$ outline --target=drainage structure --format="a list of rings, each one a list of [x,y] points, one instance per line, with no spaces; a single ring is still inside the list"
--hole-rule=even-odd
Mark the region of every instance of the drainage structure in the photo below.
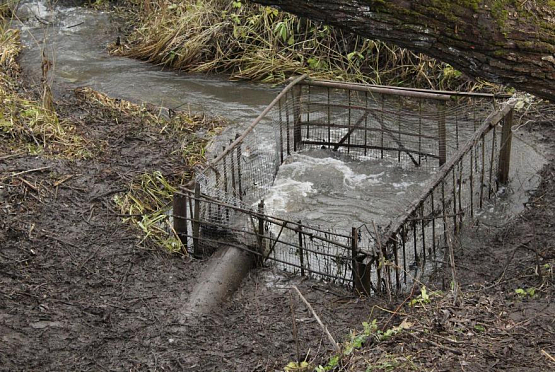
[[[513,106],[501,97],[489,94],[437,91],[312,80],[303,75],[292,80],[266,108],[252,124],[199,172],[192,183],[174,195],[174,227],[181,240],[195,257],[205,257],[223,246],[249,253],[244,265],[273,265],[288,272],[349,286],[356,292],[367,295],[399,290],[425,269],[427,262],[443,256],[444,250],[466,221],[472,218],[488,199],[495,197],[499,187],[508,182]],[[265,211],[264,198],[274,181],[280,166],[291,154],[315,148],[343,153],[355,159],[390,159],[402,167],[430,171],[431,177],[418,197],[408,202],[384,225],[378,226],[372,221],[346,231],[289,220],[287,215],[276,215]],[[263,121],[273,126],[275,146],[261,149],[254,129]],[[228,274],[232,276],[239,262],[234,258]],[[225,283],[227,274],[220,271],[217,281]],[[205,273],[208,281],[211,273]]]

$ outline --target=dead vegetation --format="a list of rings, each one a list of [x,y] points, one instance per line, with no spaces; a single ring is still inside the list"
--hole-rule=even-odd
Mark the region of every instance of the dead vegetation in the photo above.
[[[281,82],[291,75],[309,73],[312,77],[437,89],[494,90],[500,88],[485,82],[472,82],[452,67],[420,54],[377,41],[357,37],[332,27],[297,17],[274,8],[261,6],[239,0],[235,1],[218,0],[186,1],[162,0],[152,1],[132,0],[127,2],[124,11],[130,12],[128,4],[134,5],[131,23],[135,28],[124,45],[113,45],[113,52],[190,72],[228,72],[233,78],[274,82]]]
[[[6,19],[0,18],[0,99],[2,103],[0,110],[0,137],[7,141],[10,148],[14,151],[18,151],[22,149],[31,154],[37,154],[45,152],[51,155],[74,158],[86,158],[92,154],[85,141],[77,132],[73,124],[65,120],[61,120],[55,112],[51,94],[47,80],[48,76],[48,62],[46,61],[43,70],[44,81],[41,93],[42,102],[32,99],[23,93],[18,83],[20,69],[15,59],[21,50],[19,38],[19,31],[8,27]]]

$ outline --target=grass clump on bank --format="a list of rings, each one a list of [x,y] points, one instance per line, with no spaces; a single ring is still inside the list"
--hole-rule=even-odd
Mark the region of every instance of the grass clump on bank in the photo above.
[[[24,147],[28,153],[36,154],[45,152],[49,154],[72,158],[84,158],[91,155],[86,148],[84,139],[76,134],[75,127],[65,120],[60,120],[52,107],[51,95],[47,95],[48,100],[41,102],[26,98],[20,91],[19,80],[20,68],[16,59],[21,50],[19,35],[19,30],[9,28],[5,19],[0,17],[0,137],[8,142],[13,151]]]
[[[148,241],[173,253],[181,251],[185,253],[185,249],[174,230],[170,221],[170,213],[173,195],[177,190],[176,185],[184,183],[184,177],[179,177],[167,178],[158,171],[150,173],[145,173],[139,177],[129,185],[129,191],[122,195],[116,195],[113,200],[119,208],[121,213],[128,216],[123,218],[124,222],[128,222],[140,229],[143,235],[142,243]]]
[[[158,0],[154,1],[128,0],[133,6],[136,27],[129,37],[127,46],[113,46],[116,53],[191,72],[230,72],[233,78],[274,82],[280,82],[294,74],[309,73],[312,77],[380,84],[399,85],[439,89],[458,89],[471,90],[492,87],[484,83],[473,83],[452,67],[420,54],[416,54],[402,48],[352,35],[335,28],[292,15],[274,8],[257,5],[238,0],[234,1],[222,0]]]

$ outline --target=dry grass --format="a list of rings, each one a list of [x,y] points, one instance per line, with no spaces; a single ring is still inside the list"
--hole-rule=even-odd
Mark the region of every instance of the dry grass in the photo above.
[[[47,105],[27,98],[19,92],[19,87],[18,83],[20,68],[16,61],[17,56],[21,50],[19,38],[19,31],[8,28],[6,20],[0,17],[0,137],[7,141],[10,148],[15,149],[25,148],[31,154],[45,153],[52,155],[73,158],[82,158],[90,156],[90,152],[86,148],[84,139],[76,133],[75,126],[64,120],[60,120],[51,105]]]
[[[347,34],[340,30],[291,15],[273,8],[238,1],[218,0],[181,1],[173,0],[159,0],[153,1],[129,0],[134,5],[136,29],[130,34],[128,45],[113,47],[115,53],[141,59],[191,72],[229,72],[234,78],[275,82],[279,82],[294,74],[308,73],[313,77],[373,83],[442,89],[486,90],[497,88],[483,82],[472,82],[448,65],[422,55],[384,43]]]
[[[171,252],[185,252],[183,245],[172,227],[170,219],[170,214],[172,198],[176,190],[176,185],[182,184],[187,178],[181,177],[174,177],[174,179],[168,179],[158,171],[151,173],[146,173],[134,181],[129,186],[129,191],[121,195],[115,195],[114,201],[124,216],[130,216],[122,218],[124,222],[129,222],[140,229],[142,233],[142,242],[152,242],[157,246],[162,247]]]

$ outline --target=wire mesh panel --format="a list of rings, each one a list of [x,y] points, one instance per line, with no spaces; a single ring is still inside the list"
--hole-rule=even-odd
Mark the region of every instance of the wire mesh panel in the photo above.
[[[301,149],[319,147],[328,148],[348,154],[359,159],[364,157],[396,159],[400,163],[416,167],[438,168],[461,147],[494,108],[494,101],[490,98],[453,96],[437,94],[418,94],[388,89],[374,91],[365,86],[349,86],[349,88],[337,88],[337,83],[307,82],[291,93],[298,95],[292,102],[301,106],[298,110],[296,148]]]
[[[419,269],[423,271],[427,259],[436,257],[437,253],[448,245],[448,236],[458,233],[461,229],[466,217],[473,217],[478,209],[483,206],[484,201],[496,195],[500,173],[499,163],[504,160],[500,151],[503,139],[500,129],[500,124],[511,126],[506,120],[512,113],[512,107],[507,105],[495,115],[491,115],[465,144],[436,175],[423,195],[412,204],[407,213],[393,222],[384,236],[386,252],[398,251],[402,265],[393,265],[398,272],[397,277],[402,279],[403,283],[407,283],[407,274],[417,275]],[[399,287],[399,279],[394,284]]]
[[[499,126],[511,113],[509,105],[494,112],[495,104],[492,96],[460,95],[318,81],[305,81],[301,76],[288,85],[247,129],[232,142],[196,176],[196,190],[182,190],[186,206],[176,218],[186,221],[179,235],[195,255],[207,254],[222,243],[246,250],[257,256],[259,263],[270,262],[281,270],[347,285],[366,293],[397,289],[406,284],[440,254],[447,243],[448,234],[459,231],[465,217],[474,215],[486,200],[496,194],[503,143]],[[323,148],[342,153],[359,160],[389,158],[405,168],[435,170],[433,177],[420,197],[397,211],[402,211],[386,226],[376,226],[372,221],[348,231],[289,220],[288,216],[266,213],[263,200],[274,181],[279,168],[291,154],[314,148]],[[273,129],[273,139],[262,144],[254,129],[262,120]]]

